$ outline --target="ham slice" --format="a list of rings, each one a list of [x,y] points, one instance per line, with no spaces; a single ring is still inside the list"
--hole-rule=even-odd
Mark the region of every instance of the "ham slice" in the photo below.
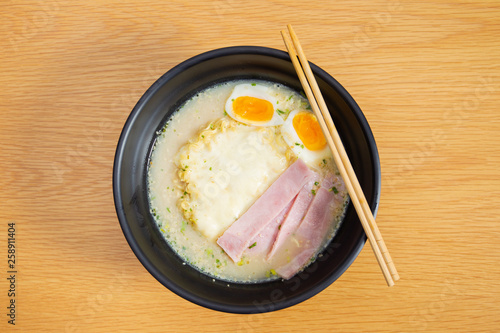
[[[285,249],[286,257],[282,254],[274,257],[281,257],[277,266],[276,271],[282,278],[289,279],[302,269],[319,249],[328,230],[333,217],[332,215],[335,208],[335,196],[333,192],[321,187],[316,193],[304,218],[295,233],[288,238],[282,248]]]
[[[226,230],[217,242],[234,262],[239,262],[244,251],[252,244],[251,241],[292,201],[303,186],[313,177],[313,173],[302,160],[299,159],[286,169],[281,175],[247,211]]]
[[[281,247],[291,234],[297,229],[314,197],[312,192],[313,188],[320,178],[318,174],[315,173],[311,180],[307,182],[299,192],[291,208],[283,222],[276,237],[276,239],[268,255],[267,259],[270,260]]]
[[[259,255],[264,257],[268,254],[276,240],[279,231],[283,221],[289,212],[296,199],[293,199],[282,211],[279,215],[274,218],[258,235],[252,239],[250,243],[249,248],[244,251],[245,256],[247,254],[253,256]]]

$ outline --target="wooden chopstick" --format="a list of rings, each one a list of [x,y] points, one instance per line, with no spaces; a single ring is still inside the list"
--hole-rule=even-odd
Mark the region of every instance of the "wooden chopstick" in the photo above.
[[[281,31],[283,38],[289,54],[305,93],[318,120],[327,140],[340,173],[343,178],[351,198],[376,258],[381,268],[388,285],[393,286],[395,281],[399,280],[399,276],[378,228],[370,208],[367,202],[348,157],[320,91],[298,39],[291,25],[288,25],[288,29],[293,41],[293,46],[285,31]],[[297,58],[297,54],[295,50],[297,50],[300,61]]]
[[[364,213],[367,218],[374,235],[383,255],[392,277],[395,281],[399,280],[399,275],[396,269],[378,228],[370,208],[366,200],[363,192],[348,157],[334,124],[322,95],[304,53],[299,41],[291,25],[288,25],[288,29],[299,58],[304,69],[307,78],[319,105],[322,115],[326,122],[329,131],[333,136],[334,143],[341,157],[349,177],[353,184],[354,189],[361,203]]]

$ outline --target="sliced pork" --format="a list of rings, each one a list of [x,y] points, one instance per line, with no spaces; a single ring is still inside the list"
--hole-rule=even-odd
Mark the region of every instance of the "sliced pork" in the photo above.
[[[251,241],[292,201],[300,190],[314,175],[314,174],[301,159],[299,159],[286,170],[281,175],[247,211],[226,230],[217,242],[234,262],[238,262],[241,258],[242,253],[252,244]]]
[[[258,255],[266,257],[276,240],[279,231],[284,219],[288,214],[297,197],[296,197],[283,209],[281,213],[272,220],[257,236],[252,239],[250,243],[249,248],[244,251],[244,255],[248,254],[253,256]]]
[[[310,260],[319,249],[323,240],[327,233],[333,218],[333,212],[335,208],[335,193],[324,188],[317,189],[317,191],[308,209],[306,214],[295,233],[288,238],[281,247],[282,251],[274,257],[280,257],[276,263],[276,272],[285,279],[289,279],[301,270]]]
[[[304,186],[299,192],[289,212],[280,227],[274,243],[267,257],[269,261],[282,246],[291,234],[297,229],[314,197],[313,192],[313,188],[317,185],[320,178],[318,174],[314,172],[314,176]]]

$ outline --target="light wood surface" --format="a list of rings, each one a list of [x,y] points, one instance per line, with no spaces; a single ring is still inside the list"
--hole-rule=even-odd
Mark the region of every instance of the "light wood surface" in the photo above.
[[[316,1],[311,3],[284,1],[89,1],[78,3],[51,1],[13,1],[2,5],[0,37],[0,234],[1,259],[0,272],[0,331],[110,332],[115,331],[221,332],[497,332],[500,326],[500,246],[499,217],[500,181],[499,122],[500,82],[500,4],[496,1]],[[234,45],[260,45],[285,50],[279,31],[292,23],[310,60],[330,73],[351,93],[367,117],[378,144],[382,170],[382,192],[377,222],[401,277],[394,287],[388,288],[368,244],[342,277],[319,295],[291,308],[261,315],[237,315],[215,312],[187,302],[162,286],[140,264],[125,240],[115,214],[111,184],[114,151],[123,124],[139,97],[159,76],[183,60],[207,50]],[[7,235],[9,222],[16,222],[16,326],[8,325]]]

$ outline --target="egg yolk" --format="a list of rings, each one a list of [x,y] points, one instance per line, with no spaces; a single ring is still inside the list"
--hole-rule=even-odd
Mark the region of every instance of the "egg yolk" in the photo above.
[[[262,122],[271,120],[274,114],[274,108],[271,102],[266,100],[254,97],[248,96],[240,96],[233,101],[233,110],[234,114],[243,119],[251,121],[255,121]]]
[[[306,112],[300,112],[295,115],[292,122],[295,130],[300,139],[306,148],[312,151],[322,150],[326,145],[326,140],[323,134],[317,119],[312,113]]]

